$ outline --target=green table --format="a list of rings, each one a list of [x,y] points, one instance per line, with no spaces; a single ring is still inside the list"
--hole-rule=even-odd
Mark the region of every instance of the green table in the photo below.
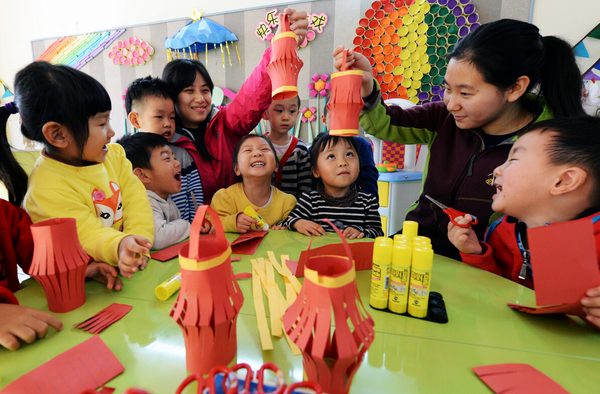
[[[504,363],[527,363],[541,370],[572,393],[595,393],[600,385],[600,334],[583,323],[564,316],[533,316],[514,311],[506,306],[507,301],[533,304],[534,295],[531,290],[489,273],[437,255],[434,261],[432,289],[443,294],[450,320],[448,324],[438,324],[373,310],[368,305],[370,272],[357,272],[357,284],[364,303],[375,320],[375,339],[354,379],[351,393],[363,393],[374,390],[378,393],[491,393],[470,368],[475,366]],[[99,335],[125,367],[125,372],[107,384],[119,393],[132,386],[145,388],[157,394],[171,394],[186,375],[183,337],[179,328],[168,315],[175,296],[163,303],[153,296],[156,285],[179,270],[177,260],[164,263],[153,260],[145,271],[135,274],[133,280],[124,280],[125,288],[119,292],[108,291],[98,283],[86,282],[87,302],[77,310],[64,314],[57,314],[66,328],[61,332],[50,331],[48,336],[14,352],[0,349],[0,389],[20,376],[90,337],[89,333],[71,327],[114,302],[132,305],[132,310],[127,316]],[[284,339],[274,339],[274,350],[262,352],[260,346],[252,300],[250,279],[239,280],[246,299],[238,320],[238,362],[246,362],[256,369],[265,361],[272,361],[281,367],[289,381],[297,381],[303,378],[302,356],[293,356]],[[301,251],[307,249],[309,238],[289,231],[272,231],[264,239],[254,257],[267,257],[268,249],[297,259]],[[41,287],[30,279],[16,295],[21,304],[47,311],[47,304]],[[249,256],[242,256],[242,261],[233,263],[235,273],[250,272]],[[314,240],[314,247],[339,241],[332,233]],[[228,234],[228,239],[233,240],[238,235]]]

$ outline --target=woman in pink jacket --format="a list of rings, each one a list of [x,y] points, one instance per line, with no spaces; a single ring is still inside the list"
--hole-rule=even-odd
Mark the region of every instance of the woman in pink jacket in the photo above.
[[[197,60],[179,59],[169,62],[164,68],[162,78],[171,85],[177,114],[176,121],[177,133],[170,142],[188,150],[197,163],[204,194],[204,204],[210,204],[212,197],[217,190],[231,185],[237,181],[232,166],[232,153],[238,141],[256,127],[262,116],[271,103],[271,82],[266,70],[271,57],[270,48],[265,51],[262,60],[245,82],[233,101],[227,106],[215,106],[211,104],[213,83],[204,65]],[[295,32],[300,44],[306,35],[308,23],[306,12],[285,9],[285,13],[289,16],[291,30]]]

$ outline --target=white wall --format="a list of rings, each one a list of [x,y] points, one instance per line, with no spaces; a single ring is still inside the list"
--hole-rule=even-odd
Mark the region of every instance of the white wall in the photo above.
[[[541,35],[553,35],[561,37],[573,45],[579,41],[600,22],[600,0],[535,0],[532,23],[539,27]]]
[[[250,0],[238,1],[178,0],[174,1],[156,0],[105,0],[99,1],[77,0],[0,0],[0,14],[2,18],[0,25],[0,53],[2,57],[0,64],[0,76],[12,91],[14,76],[18,71],[33,60],[31,45],[32,40],[81,34],[143,24],[183,19],[191,15],[194,7],[207,14],[213,14],[285,3],[285,0]],[[286,4],[297,2],[292,0]]]

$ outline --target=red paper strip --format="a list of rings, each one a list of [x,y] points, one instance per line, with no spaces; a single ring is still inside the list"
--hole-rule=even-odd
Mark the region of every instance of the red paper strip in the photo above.
[[[534,228],[527,231],[530,250],[537,306],[568,304],[580,303],[587,290],[600,285],[600,273],[596,251],[596,244],[592,220],[578,220]]]
[[[361,242],[348,244],[355,262],[355,271],[370,270],[372,269],[373,254],[373,248],[374,242]],[[315,248],[310,250],[310,256],[324,256],[333,255],[337,256],[344,255],[345,253],[343,244],[337,243]],[[287,264],[293,274],[297,277],[304,277],[304,268],[308,255],[308,251],[302,251],[298,262],[288,261]]]
[[[93,337],[57,356],[11,383],[2,390],[2,394],[79,394],[86,389],[100,387],[124,371],[123,366],[98,335],[94,335]]]
[[[132,306],[123,304],[114,303],[105,308],[83,322],[74,324],[75,326],[91,333],[98,334],[108,327],[122,318],[132,309]]]
[[[181,248],[189,243],[189,240],[178,244],[173,245],[167,248],[151,253],[151,258],[156,260],[163,261],[167,261],[177,257]]]
[[[235,240],[231,244],[233,254],[253,255],[265,236],[269,231],[251,231],[244,234],[242,234]]]
[[[528,364],[499,364],[494,365],[475,367],[473,369],[483,382],[496,393],[509,394],[569,394],[563,387],[541,372]]]
[[[507,305],[511,308],[523,312],[531,314],[548,314],[557,313],[573,315],[581,315],[583,312],[582,305],[579,303],[558,305],[554,306],[536,307],[530,307],[522,305],[508,303]]]
[[[237,273],[239,274],[235,274],[234,277],[236,280],[243,279],[250,279],[252,278],[252,274],[250,273]]]

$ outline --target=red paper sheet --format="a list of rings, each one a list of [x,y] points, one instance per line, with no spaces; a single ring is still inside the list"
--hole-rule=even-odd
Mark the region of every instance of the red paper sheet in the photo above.
[[[122,318],[132,309],[132,306],[123,304],[113,303],[85,321],[74,325],[75,326],[91,333],[98,334],[108,327]]]
[[[240,235],[237,239],[233,241],[231,245],[233,254],[253,255],[265,236],[269,231],[251,231],[244,234],[240,234]]]
[[[123,366],[98,335],[94,335],[93,337],[59,355],[42,365],[9,384],[0,392],[4,394],[78,394],[87,389],[100,387],[124,371]]]
[[[519,311],[531,314],[548,314],[557,313],[573,315],[581,315],[583,312],[582,306],[579,302],[572,304],[567,304],[551,306],[539,307],[530,307],[511,303],[507,304],[510,308],[515,309]]]
[[[163,261],[167,261],[176,257],[177,257],[181,248],[189,243],[189,240],[178,244],[173,245],[167,248],[151,253],[151,258],[156,260]]]
[[[325,256],[329,255],[342,256],[346,254],[342,243],[337,243],[324,246],[306,251],[302,251],[298,262],[291,261],[287,261],[287,264],[293,274],[297,277],[304,277],[304,267],[309,253],[311,257],[316,256]],[[355,271],[369,270],[372,269],[373,253],[373,248],[374,242],[360,242],[348,244],[350,248],[355,264]]]
[[[600,275],[593,225],[591,220],[578,220],[553,225],[534,228],[527,231],[530,250],[537,306],[568,304],[580,303],[587,290],[600,285]]]
[[[494,365],[475,367],[473,369],[483,382],[491,389],[498,394],[569,394],[564,388],[541,372],[528,364],[500,364]]]

